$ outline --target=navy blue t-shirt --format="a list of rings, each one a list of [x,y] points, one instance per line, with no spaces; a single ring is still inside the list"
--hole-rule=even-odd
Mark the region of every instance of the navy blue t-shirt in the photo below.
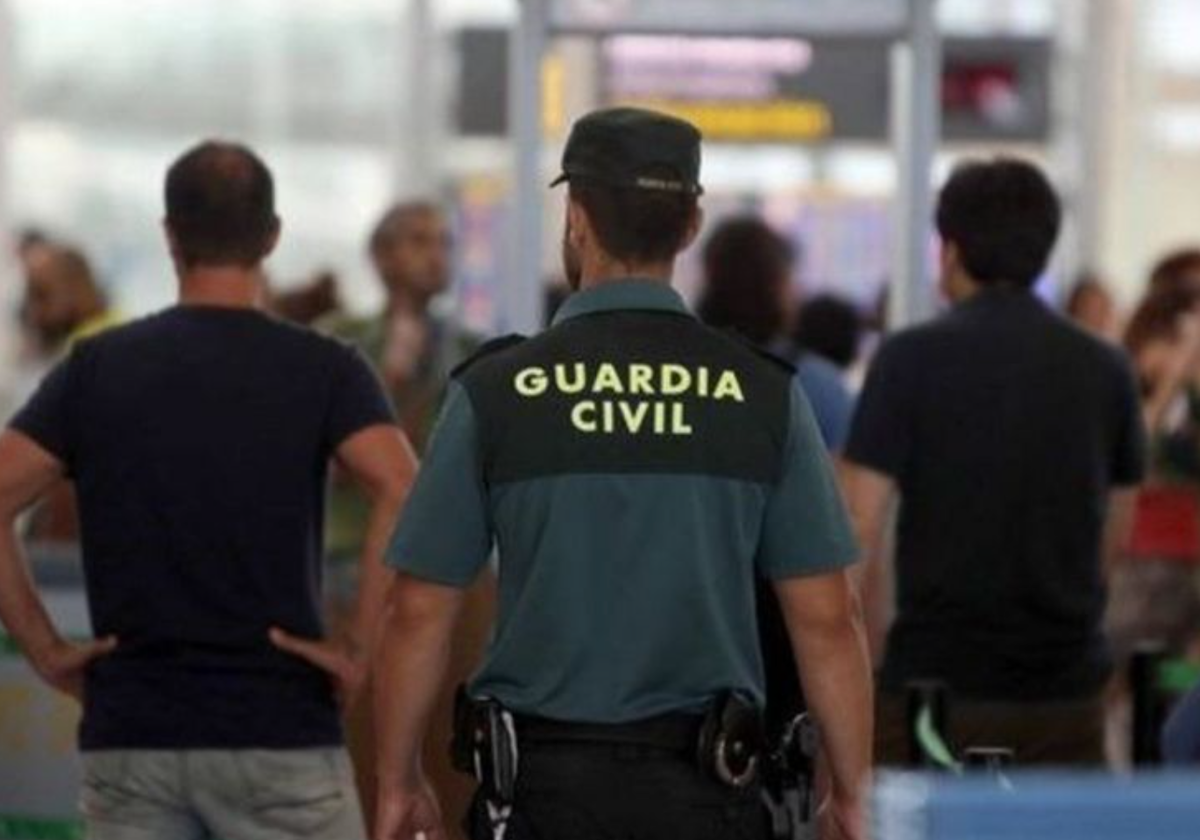
[[[80,743],[82,750],[126,748],[286,748],[336,745],[342,738],[331,683],[322,672],[270,645],[267,632],[273,624],[306,638],[323,634],[318,600],[326,465],[340,443],[369,426],[394,422],[385,397],[373,372],[356,350],[253,310],[179,306],[77,345],[9,424],[60,460],[77,486],[88,600],[96,636],[117,635],[118,650],[94,664],[88,676]]]

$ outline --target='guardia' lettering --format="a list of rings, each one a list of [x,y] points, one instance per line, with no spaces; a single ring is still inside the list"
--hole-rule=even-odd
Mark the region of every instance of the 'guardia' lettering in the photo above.
[[[543,398],[553,393],[570,399],[569,415],[571,426],[578,432],[586,434],[642,434],[684,436],[695,434],[688,416],[689,405],[698,400],[726,401],[745,404],[747,398],[737,372],[730,369],[713,369],[706,366],[689,366],[675,362],[656,364],[642,362],[623,364],[603,362],[593,365],[577,361],[556,363],[551,367],[530,366],[518,372],[513,381],[515,392],[523,398]],[[583,394],[609,395],[613,398],[577,399]]]
[[[515,388],[520,395],[530,398],[540,396],[546,392],[548,385],[546,374],[542,368],[532,367],[524,369],[517,374],[514,381]]]

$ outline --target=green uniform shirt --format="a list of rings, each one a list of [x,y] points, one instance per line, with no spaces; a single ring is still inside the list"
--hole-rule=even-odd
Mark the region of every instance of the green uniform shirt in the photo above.
[[[618,723],[669,712],[701,709],[725,689],[763,700],[763,669],[756,630],[755,575],[773,578],[823,573],[842,568],[857,556],[852,535],[812,413],[788,366],[696,321],[669,286],[630,279],[575,294],[561,309],[552,328],[532,340],[495,343],[457,371],[423,466],[388,554],[393,567],[425,580],[463,588],[499,548],[500,599],[498,627],[471,693],[496,698],[515,711],[563,720]]]

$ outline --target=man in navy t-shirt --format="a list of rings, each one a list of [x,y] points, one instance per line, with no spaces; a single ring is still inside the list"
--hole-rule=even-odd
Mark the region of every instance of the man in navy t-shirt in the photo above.
[[[82,803],[91,840],[302,837],[352,840],[363,836],[362,820],[343,747],[337,705],[356,696],[391,574],[380,560],[416,464],[374,375],[358,353],[341,343],[275,320],[258,308],[264,292],[260,266],[280,236],[270,172],[252,152],[240,146],[209,142],[180,157],[167,174],[165,230],[180,282],[178,306],[77,345],[0,436],[0,617],[42,679],[84,703],[80,739],[85,775]],[[87,593],[97,642],[67,642],[55,629],[33,587],[13,529],[16,517],[64,474],[75,482],[79,496]],[[363,484],[373,503],[362,559],[362,588],[350,638],[323,641],[318,602],[326,467],[332,456]]]

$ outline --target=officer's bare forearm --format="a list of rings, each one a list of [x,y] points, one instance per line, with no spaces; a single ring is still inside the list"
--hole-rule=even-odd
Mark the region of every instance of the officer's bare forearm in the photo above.
[[[869,779],[871,763],[873,706],[870,668],[860,623],[853,629],[847,629],[834,637],[807,646],[796,655],[808,703],[821,726],[824,746],[828,752],[835,794],[858,796]]]
[[[462,590],[424,582],[402,574],[393,587],[378,654],[374,689],[376,730],[379,746],[379,784],[384,790],[396,787],[415,788],[422,779],[421,748],[447,669],[453,632],[463,599]]]
[[[873,727],[872,680],[864,632],[857,598],[844,573],[808,579],[800,578],[778,582],[775,588],[781,600],[808,705],[821,727],[822,739],[828,758],[835,796],[857,798],[870,779]]]
[[[15,535],[15,517],[10,514],[0,517],[0,621],[40,674],[46,655],[63,640],[54,626],[34,585],[27,561],[20,544]]]

